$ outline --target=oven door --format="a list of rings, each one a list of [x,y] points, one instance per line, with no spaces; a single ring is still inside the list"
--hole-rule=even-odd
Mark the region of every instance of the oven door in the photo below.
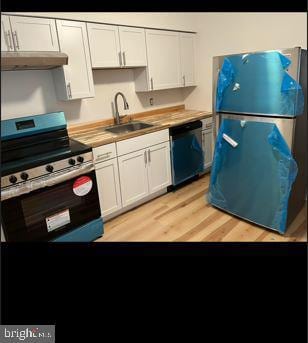
[[[2,201],[2,223],[6,241],[10,242],[19,241],[50,241],[83,225],[93,220],[101,217],[97,186],[95,171],[93,170],[54,185],[38,189],[26,194],[24,194]]]

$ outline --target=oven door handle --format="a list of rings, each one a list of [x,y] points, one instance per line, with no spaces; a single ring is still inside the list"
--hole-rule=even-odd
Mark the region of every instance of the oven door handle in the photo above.
[[[92,162],[79,165],[73,168],[68,171],[62,171],[54,173],[35,179],[13,186],[11,186],[1,190],[1,201],[5,200],[29,193],[35,190],[43,188],[52,186],[63,182],[73,178],[80,175],[87,173],[94,170],[94,164]]]

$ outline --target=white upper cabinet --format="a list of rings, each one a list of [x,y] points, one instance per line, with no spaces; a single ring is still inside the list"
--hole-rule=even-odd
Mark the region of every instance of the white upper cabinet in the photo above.
[[[92,66],[94,68],[109,68],[132,67],[146,66],[147,64],[146,54],[145,33],[144,29],[128,27],[121,27],[110,25],[87,23],[87,28],[88,32]]]
[[[154,30],[146,30],[147,53],[148,59],[148,63],[149,85],[152,90],[171,88],[175,88],[181,86],[180,57],[179,37],[179,33],[177,32]]]
[[[177,32],[157,30],[146,30],[146,42],[148,66],[147,72],[144,70],[137,70],[135,73],[135,87],[136,91],[144,91],[164,89],[182,87],[181,77],[179,33]]]
[[[54,19],[39,18],[31,17],[13,16],[9,16],[10,20],[13,43],[16,51],[59,51],[59,47],[56,28],[55,21]]]
[[[56,21],[59,38],[60,50],[68,55],[68,65],[53,70],[56,89],[59,100],[68,100],[94,97],[94,87],[87,34],[86,28],[86,24],[82,22],[62,20],[58,20]]]
[[[9,17],[5,15],[1,15],[1,51],[14,51],[14,47],[13,42],[11,30],[9,19]]]
[[[195,85],[195,34],[187,33],[180,33],[180,50],[181,66],[182,84],[185,88],[185,86],[191,86]]]
[[[87,26],[89,41],[92,65],[93,68],[105,68],[120,67],[121,65],[120,61],[121,57],[120,44],[118,30],[118,26],[108,25],[87,23]]]
[[[121,48],[122,58],[122,66],[127,67],[132,67],[147,66],[146,46],[145,35],[145,30],[140,28],[127,27],[119,27],[120,44]]]

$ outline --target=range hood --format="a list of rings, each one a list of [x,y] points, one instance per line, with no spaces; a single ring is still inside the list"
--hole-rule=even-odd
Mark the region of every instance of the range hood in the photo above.
[[[1,52],[1,71],[28,70],[38,70],[51,69],[59,67],[68,64],[68,57],[66,54],[59,52]]]

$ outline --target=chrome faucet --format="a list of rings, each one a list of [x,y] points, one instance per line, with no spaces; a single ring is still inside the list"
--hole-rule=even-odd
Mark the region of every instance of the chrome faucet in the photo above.
[[[115,104],[115,120],[117,125],[121,124],[121,120],[118,109],[117,99],[119,95],[121,95],[124,103],[124,110],[130,109],[129,108],[129,106],[125,97],[123,93],[121,92],[117,92],[115,96],[114,102]]]

